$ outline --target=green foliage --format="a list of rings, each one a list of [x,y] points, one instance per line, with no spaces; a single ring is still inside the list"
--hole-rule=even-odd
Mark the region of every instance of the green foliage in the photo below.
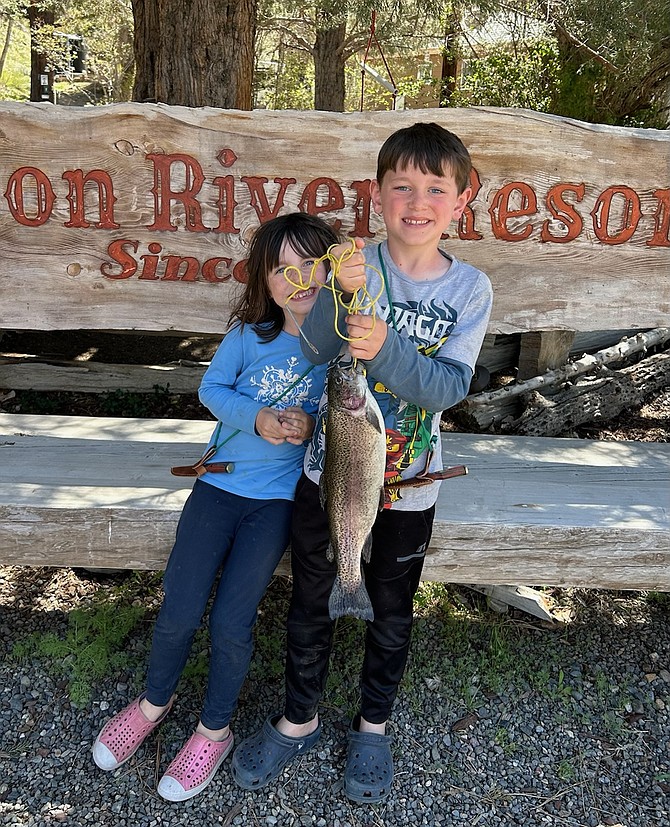
[[[459,87],[453,97],[452,104],[458,106],[480,105],[523,108],[550,113],[553,94],[559,73],[558,52],[555,44],[548,37],[518,44],[515,50],[506,45],[496,46],[483,57],[468,61]]]
[[[28,100],[30,96],[30,38],[27,18],[23,14],[14,0],[0,0],[0,52],[4,47],[9,32],[9,42],[4,62],[0,76],[0,100]]]
[[[86,76],[78,79],[58,74],[63,79],[56,83],[57,101],[63,103],[108,103],[130,99],[134,70],[134,61],[132,37],[133,23],[131,0],[62,0],[47,5],[55,10],[55,25],[45,25],[33,32],[32,41],[34,47],[46,56],[48,63],[59,71],[69,65],[68,48],[64,33],[83,36],[86,49]],[[30,57],[31,39],[24,7],[15,0],[0,0],[0,50],[9,18],[13,21],[12,37],[5,67],[0,80],[0,96],[4,99],[28,99],[30,95]]]
[[[60,401],[57,395],[44,393],[37,391],[27,390],[18,392],[17,397],[20,401],[17,411],[25,410],[35,414],[49,415],[59,413],[60,407]]]
[[[48,392],[27,390],[17,392],[15,410],[46,415],[71,413],[72,407],[76,406],[84,410],[93,410],[95,415],[146,418],[157,418],[171,413],[172,401],[169,386],[165,387],[154,385],[153,392],[135,392],[119,389],[98,394],[75,394],[71,392]]]
[[[87,50],[87,76],[93,83],[82,90],[91,103],[111,103],[130,99],[134,72],[133,35],[133,21],[131,0],[63,0],[61,13],[57,17],[57,28],[65,32],[83,35]]]
[[[73,705],[81,707],[90,701],[93,682],[130,666],[132,660],[123,647],[128,636],[143,617],[145,610],[140,606],[124,603],[102,602],[89,608],[72,610],[68,617],[68,628],[64,639],[53,633],[40,634],[35,633],[14,646],[12,653],[14,658],[21,659],[33,657],[48,660],[56,673],[64,675],[68,681],[68,692]]]
[[[559,779],[565,783],[571,783],[576,779],[577,773],[572,763],[565,759],[564,759],[559,762],[556,772]]]
[[[465,74],[455,79],[456,89],[448,104],[459,106],[485,105],[533,109],[593,122],[663,128],[668,126],[668,91],[670,83],[670,3],[650,0],[571,0],[549,5],[531,0],[484,0],[468,7],[459,0],[389,3],[355,0],[343,4],[326,0],[264,0],[259,6],[254,106],[275,109],[312,109],[314,104],[314,50],[317,34],[347,21],[341,56],[345,63],[345,111],[356,111],[360,108],[361,86],[360,62],[368,45],[372,10],[377,12],[375,34],[391,66],[400,94],[407,97],[409,106],[424,106],[437,99],[439,78],[428,83],[417,78],[425,50],[442,47],[450,56],[464,61]],[[64,32],[83,35],[87,48],[87,78],[64,77],[55,84],[60,103],[106,103],[130,99],[134,74],[132,0],[53,0],[57,20],[52,28],[45,27],[35,39],[54,65],[63,64]],[[29,98],[30,48],[25,7],[19,0],[0,0],[0,48],[9,18],[15,23],[0,81],[0,98],[20,100]],[[368,77],[365,81],[364,109],[391,109],[392,96]],[[387,78],[378,47],[373,43],[366,61]]]
[[[274,62],[257,77],[257,86],[256,99],[263,102],[268,109],[281,110],[313,110],[314,88],[314,67],[305,52],[296,49],[280,47]]]
[[[590,121],[614,124],[664,128],[668,123],[667,97],[670,84],[670,4],[648,0],[577,0],[571,0],[554,12],[561,55],[561,77],[554,104],[554,112]]]
[[[646,596],[646,601],[651,605],[657,607],[661,610],[665,609],[665,610],[670,612],[670,593],[658,592],[649,592]]]

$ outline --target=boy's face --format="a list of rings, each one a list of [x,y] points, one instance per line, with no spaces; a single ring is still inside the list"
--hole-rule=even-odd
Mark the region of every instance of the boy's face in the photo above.
[[[471,190],[468,186],[460,195],[453,174],[447,171],[441,176],[423,172],[412,164],[407,167],[386,172],[381,184],[375,180],[371,183],[371,194],[374,211],[383,216],[390,244],[398,244],[409,247],[436,247],[442,234],[446,232],[452,220],[460,218],[471,196]]]

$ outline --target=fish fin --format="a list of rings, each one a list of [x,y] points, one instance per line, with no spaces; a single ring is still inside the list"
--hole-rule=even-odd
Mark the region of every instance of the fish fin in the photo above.
[[[332,589],[329,600],[329,613],[331,620],[344,616],[351,616],[371,621],[375,618],[369,596],[362,580],[354,591],[344,590],[341,578],[337,576]]]
[[[326,502],[327,500],[325,484],[324,475],[322,472],[319,478],[319,496],[321,508],[324,510],[326,509]]]
[[[333,562],[335,559],[335,554],[334,549],[332,545],[332,543],[329,543],[326,553],[326,557],[329,562]]]
[[[385,433],[385,429],[382,424],[380,420],[378,411],[370,405],[366,405],[366,419],[380,434]]]
[[[367,563],[369,563],[371,558],[372,544],[372,533],[370,533],[365,540],[362,547],[361,556],[363,560]]]

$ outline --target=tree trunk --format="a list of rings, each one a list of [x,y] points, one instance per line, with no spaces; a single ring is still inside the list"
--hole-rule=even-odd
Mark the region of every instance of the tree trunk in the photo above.
[[[153,102],[157,101],[155,86],[155,66],[160,38],[159,15],[158,6],[156,0],[132,0],[134,24],[133,45],[135,64],[135,78],[132,99],[139,102]]]
[[[7,27],[2,52],[0,55],[0,79],[3,73],[6,59],[11,40],[13,25],[14,22],[12,17],[8,17]]]
[[[453,9],[451,15],[446,24],[445,37],[445,45],[442,51],[442,58],[439,105],[441,107],[449,107],[453,95],[457,87],[459,46],[460,30],[460,9],[457,4]]]
[[[35,44],[33,33],[38,30],[42,25],[54,25],[54,14],[53,9],[45,7],[36,0],[32,0],[27,9],[27,14],[30,22],[31,34],[31,79],[30,98],[31,102],[48,101],[55,103],[53,84],[53,68],[47,70],[47,60],[45,55],[39,51]],[[42,79],[46,79],[46,83],[42,83]]]
[[[157,101],[172,105],[203,106],[248,110],[252,108],[252,92],[257,0],[228,0],[227,4],[213,0],[132,0],[135,25],[134,47],[136,64],[136,76],[133,99],[140,101]]]
[[[346,22],[334,27],[325,29],[317,29],[313,55],[315,71],[315,94],[314,105],[316,110],[339,112],[344,112],[345,88],[345,62],[343,56],[343,51],[346,28]]]

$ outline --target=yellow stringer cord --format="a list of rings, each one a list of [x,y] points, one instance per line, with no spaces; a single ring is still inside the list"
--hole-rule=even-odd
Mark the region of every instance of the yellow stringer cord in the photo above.
[[[366,287],[362,287],[356,290],[349,302],[342,301],[342,291],[336,288],[336,279],[343,263],[358,251],[352,238],[351,247],[343,252],[340,257],[333,256],[332,251],[336,245],[332,245],[322,257],[313,262],[308,279],[304,282],[302,270],[292,264],[285,268],[284,276],[289,284],[296,289],[287,298],[286,305],[300,292],[308,289],[313,285],[319,288],[325,286],[332,291],[335,308],[334,326],[338,336],[348,342],[365,340],[373,333],[376,323],[375,304],[384,291],[383,279],[380,272],[374,267],[366,263],[365,267],[379,274],[381,286],[379,292],[375,297],[371,296]],[[338,330],[339,308],[345,310],[347,315],[362,314],[370,313],[373,320],[372,328],[364,336],[351,338],[344,335]],[[318,266],[325,261],[329,262],[332,275],[329,284],[321,285],[315,279],[315,273]],[[292,270],[298,274],[297,282],[292,279],[289,274]]]

